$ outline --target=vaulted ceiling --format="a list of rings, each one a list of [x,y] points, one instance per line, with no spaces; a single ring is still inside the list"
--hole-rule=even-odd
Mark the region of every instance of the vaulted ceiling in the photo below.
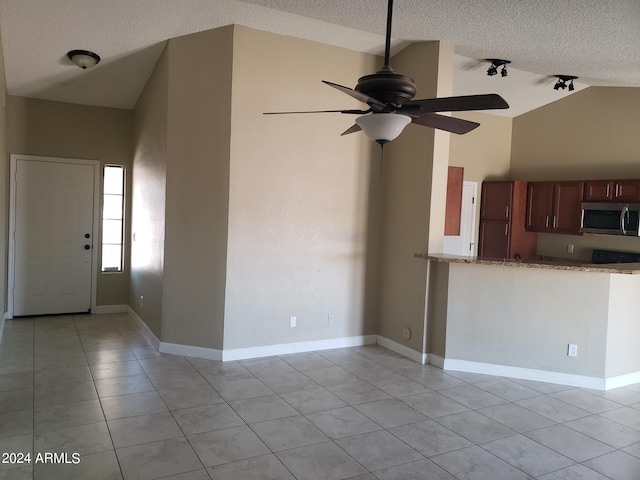
[[[346,0],[340,1],[294,0],[0,0],[0,27],[8,93],[14,95],[85,104],[125,108],[133,107],[161,52],[167,39],[234,23],[370,53],[382,54],[384,47],[386,0]],[[412,42],[428,40],[443,40],[456,45],[455,95],[495,92],[504,96],[513,108],[496,113],[515,116],[566,96],[568,91],[553,91],[554,74],[577,75],[576,91],[589,86],[640,87],[640,1],[634,0],[396,0],[394,8],[393,43],[395,52]],[[84,72],[71,64],[64,54],[71,49],[89,49],[103,57],[99,66]],[[503,58],[511,60],[508,77],[487,77],[485,58]],[[344,79],[325,78],[336,82]]]

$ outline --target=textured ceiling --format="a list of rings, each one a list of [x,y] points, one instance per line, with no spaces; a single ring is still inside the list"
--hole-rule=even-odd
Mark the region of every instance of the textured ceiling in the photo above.
[[[77,103],[127,108],[133,107],[167,39],[234,23],[380,55],[384,48],[386,0],[245,0],[0,0],[0,30],[9,94]],[[456,95],[494,92],[502,94],[513,107],[500,113],[515,116],[567,95],[567,91],[553,91],[551,74],[579,75],[576,91],[591,85],[640,87],[640,0],[395,0],[393,26],[394,50],[419,40],[445,40],[455,45],[457,55],[454,90]],[[104,59],[96,68],[82,72],[65,58],[65,52],[79,48],[96,51]],[[505,58],[513,61],[507,78],[485,76],[487,64],[477,61],[489,57]]]

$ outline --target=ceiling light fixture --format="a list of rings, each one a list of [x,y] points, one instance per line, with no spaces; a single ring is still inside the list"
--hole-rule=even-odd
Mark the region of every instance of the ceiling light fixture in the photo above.
[[[403,130],[412,120],[410,116],[394,113],[373,113],[358,117],[355,122],[364,132],[370,139],[382,145],[397,138],[401,134]]]
[[[83,69],[91,68],[101,61],[100,56],[93,52],[85,50],[72,50],[67,53],[67,56],[74,64]]]
[[[567,88],[567,82],[569,82],[568,91],[574,91],[575,89],[573,81],[578,78],[577,76],[565,75],[554,75],[558,79],[556,83],[553,88],[556,90],[562,89],[563,90]]]
[[[502,77],[506,77],[508,74],[506,65],[512,63],[508,60],[500,59],[485,59],[492,64],[487,71],[487,76],[495,76],[498,72],[498,68],[502,66],[501,75]]]

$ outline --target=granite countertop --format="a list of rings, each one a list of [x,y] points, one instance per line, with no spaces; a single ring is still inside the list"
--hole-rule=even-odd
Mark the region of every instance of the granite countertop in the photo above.
[[[459,263],[530,268],[565,270],[606,273],[623,274],[640,274],[640,263],[593,264],[587,263],[582,263],[571,260],[555,259],[546,259],[542,260],[534,259],[524,260],[484,258],[459,256],[442,254],[435,254],[415,253],[414,257],[442,263]]]

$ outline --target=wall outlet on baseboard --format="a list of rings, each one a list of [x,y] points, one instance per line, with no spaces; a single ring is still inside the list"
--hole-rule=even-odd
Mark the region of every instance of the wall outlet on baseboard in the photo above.
[[[297,326],[297,318],[295,316],[291,316],[289,322],[290,329],[291,328],[293,328]]]
[[[573,357],[577,357],[577,351],[578,347],[577,344],[568,344],[568,346],[567,355]]]

